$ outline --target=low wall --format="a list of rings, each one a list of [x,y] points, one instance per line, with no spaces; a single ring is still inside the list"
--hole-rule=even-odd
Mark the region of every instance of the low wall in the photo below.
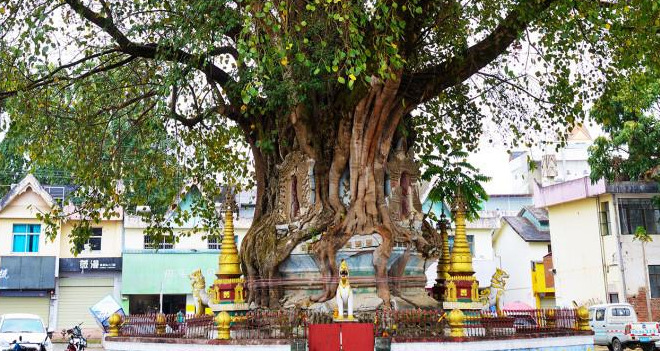
[[[508,350],[525,351],[593,351],[594,347],[593,342],[593,335],[583,335],[579,336],[567,336],[540,338],[524,339],[489,340],[465,342],[422,342],[392,343],[391,351],[443,350],[462,351],[504,351]]]
[[[183,350],[200,351],[222,351],[239,350],[262,351],[290,351],[291,348],[289,340],[214,340],[192,339],[162,338],[132,337],[106,337],[103,341],[104,350],[109,351],[179,351]]]
[[[504,351],[508,350],[525,351],[593,351],[593,335],[582,335],[580,336],[569,336],[523,339],[489,340],[465,342],[414,342],[392,343],[391,351],[445,350],[460,351]],[[199,351],[247,350],[256,351],[290,351],[291,347],[288,340],[226,340],[228,341],[155,338],[116,337],[104,339],[103,345],[106,351],[178,351],[182,350]]]

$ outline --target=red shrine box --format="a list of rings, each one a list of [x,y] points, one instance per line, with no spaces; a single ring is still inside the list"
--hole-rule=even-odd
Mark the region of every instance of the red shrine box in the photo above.
[[[374,350],[374,339],[373,324],[369,323],[350,323],[314,324],[310,324],[308,337],[309,347],[309,351],[370,351]]]

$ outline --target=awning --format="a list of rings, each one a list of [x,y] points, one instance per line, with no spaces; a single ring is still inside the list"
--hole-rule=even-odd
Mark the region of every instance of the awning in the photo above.
[[[56,257],[52,256],[0,256],[0,290],[54,290],[55,286],[55,263]]]
[[[123,253],[123,266],[132,268],[122,270],[122,294],[126,295],[143,294],[161,294],[161,289],[163,294],[191,294],[192,292],[189,276],[194,270],[201,269],[205,277],[207,287],[214,281],[218,263],[218,251],[208,253],[192,252],[173,252],[161,251],[157,253]]]

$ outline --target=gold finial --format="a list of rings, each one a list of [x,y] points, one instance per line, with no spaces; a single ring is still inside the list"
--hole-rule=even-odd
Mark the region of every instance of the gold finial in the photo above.
[[[242,274],[240,266],[240,262],[237,248],[234,237],[233,212],[233,201],[231,193],[229,191],[225,205],[225,217],[222,242],[219,260],[219,269],[216,275],[220,278],[225,278],[240,277]]]
[[[465,336],[464,332],[463,327],[465,320],[465,314],[459,309],[454,309],[449,313],[448,317],[448,323],[450,327],[450,337],[455,338],[460,338]]]
[[[216,338],[220,340],[226,340],[230,339],[230,331],[231,317],[228,312],[224,311],[220,311],[215,318],[215,322],[217,326],[218,333]]]
[[[109,327],[108,332],[108,336],[112,337],[116,337],[119,336],[122,323],[122,316],[119,314],[115,312],[115,313],[111,315],[108,321]]]
[[[466,230],[466,207],[465,200],[460,191],[458,191],[454,204],[456,229],[455,231],[454,244],[451,254],[449,271],[451,275],[459,274],[472,276],[474,272],[472,265],[472,256],[467,239]]]

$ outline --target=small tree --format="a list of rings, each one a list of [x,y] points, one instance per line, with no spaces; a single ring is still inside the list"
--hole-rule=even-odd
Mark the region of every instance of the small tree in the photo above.
[[[652,237],[648,234],[645,228],[641,226],[638,226],[635,231],[635,232],[632,240],[641,242],[642,250],[643,262],[645,275],[646,295],[646,305],[648,316],[648,321],[654,321],[652,312],[651,303],[650,280],[648,272],[648,265],[646,256],[646,252],[645,248],[646,244],[653,241]]]

